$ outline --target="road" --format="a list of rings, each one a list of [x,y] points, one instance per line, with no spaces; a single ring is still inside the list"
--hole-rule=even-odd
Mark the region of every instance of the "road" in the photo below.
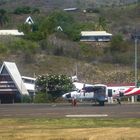
[[[52,118],[67,117],[95,117],[114,118],[140,118],[140,104],[121,104],[123,105],[115,104],[107,104],[104,106],[100,106],[89,104],[79,104],[75,107],[72,107],[71,104],[0,104],[0,118],[4,118],[22,117],[48,117]]]

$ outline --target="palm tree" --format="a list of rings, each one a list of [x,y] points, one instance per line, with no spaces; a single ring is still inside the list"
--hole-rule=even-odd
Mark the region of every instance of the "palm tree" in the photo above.
[[[3,27],[3,25],[7,23],[8,21],[7,13],[6,10],[2,9],[0,9],[0,26]]]

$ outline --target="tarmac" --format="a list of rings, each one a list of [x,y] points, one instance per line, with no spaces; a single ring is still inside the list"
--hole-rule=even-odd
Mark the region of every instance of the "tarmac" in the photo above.
[[[64,103],[56,104],[52,103],[54,104],[0,104],[0,118],[21,118],[19,117],[26,118],[34,118],[38,117],[57,118],[69,118],[67,117],[74,118],[90,118],[88,117],[93,118],[140,118],[140,103],[136,104],[132,103],[122,104],[121,105],[117,104],[105,104],[105,106],[99,106],[95,104],[84,103],[82,104],[80,103],[76,105],[78,106],[73,106],[69,103]]]

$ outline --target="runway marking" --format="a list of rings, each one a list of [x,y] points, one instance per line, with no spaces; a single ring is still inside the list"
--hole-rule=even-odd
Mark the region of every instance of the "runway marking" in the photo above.
[[[82,114],[80,115],[64,115],[67,117],[108,117],[108,115],[106,114],[90,114],[92,115],[84,114],[85,115]]]

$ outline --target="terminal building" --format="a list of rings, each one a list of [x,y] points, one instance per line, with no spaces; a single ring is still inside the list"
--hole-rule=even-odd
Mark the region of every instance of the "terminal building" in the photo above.
[[[23,76],[23,77],[21,76],[17,67],[15,63],[13,62],[3,62],[3,63],[0,69],[0,103],[14,103],[21,102],[21,99],[23,95],[28,95],[33,96],[35,92],[35,78],[32,78]]]

